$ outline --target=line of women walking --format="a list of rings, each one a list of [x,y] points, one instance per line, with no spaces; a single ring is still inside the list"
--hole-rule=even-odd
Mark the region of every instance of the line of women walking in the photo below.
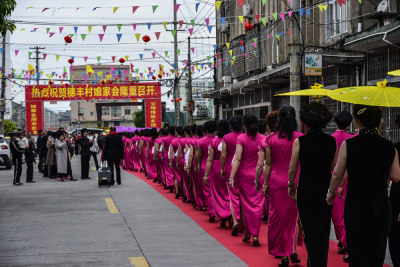
[[[149,178],[168,189],[184,202],[190,203],[195,208],[208,213],[210,223],[220,222],[221,227],[232,227],[233,237],[243,233],[243,241],[256,247],[260,246],[259,235],[262,219],[268,216],[268,253],[281,260],[278,266],[301,263],[296,251],[299,236],[304,238],[308,254],[307,266],[327,267],[331,219],[340,245],[339,253],[347,254],[344,259],[352,266],[383,266],[387,240],[390,231],[390,249],[394,266],[399,266],[399,253],[394,253],[399,247],[400,239],[399,234],[400,214],[398,204],[393,205],[392,211],[388,195],[388,185],[390,181],[396,182],[400,181],[399,159],[394,144],[378,135],[377,129],[382,116],[381,108],[368,106],[354,105],[353,113],[355,124],[360,131],[354,136],[346,132],[353,119],[348,111],[337,112],[334,118],[338,129],[332,137],[322,131],[334,117],[322,103],[312,103],[301,108],[300,117],[306,130],[304,134],[297,131],[298,125],[294,108],[287,106],[268,114],[265,121],[258,121],[255,115],[235,116],[229,120],[209,121],[200,126],[194,125],[163,128],[159,132],[156,128],[138,131],[124,137],[125,151],[124,168],[144,173]],[[390,198],[395,201],[399,199],[398,184],[393,183]]]

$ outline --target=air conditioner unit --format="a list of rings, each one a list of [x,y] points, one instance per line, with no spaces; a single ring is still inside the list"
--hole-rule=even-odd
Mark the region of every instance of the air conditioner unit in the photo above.
[[[227,22],[226,22],[222,25],[221,26],[221,32],[224,33],[229,33],[229,26]]]
[[[244,4],[242,8],[244,18],[245,17],[251,17],[251,9],[249,4]]]
[[[232,80],[232,77],[230,76],[223,76],[222,79],[224,83],[224,87],[230,84],[231,84]]]

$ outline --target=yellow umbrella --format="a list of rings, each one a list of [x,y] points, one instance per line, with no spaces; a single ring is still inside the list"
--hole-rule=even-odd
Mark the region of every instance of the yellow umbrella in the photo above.
[[[388,72],[389,75],[396,76],[400,76],[400,70],[396,70],[394,71]]]
[[[296,91],[285,93],[274,95],[277,96],[310,96],[314,97],[317,101],[321,98],[328,95],[329,92],[333,90],[331,90],[321,88],[324,86],[321,84],[315,83],[314,86],[311,86],[311,89],[307,89]]]
[[[385,78],[385,80],[381,82],[377,82],[377,86],[366,86],[350,87],[342,88],[330,91],[328,95],[331,98],[338,101],[356,104],[368,105],[372,106],[393,107],[400,107],[400,88],[394,87],[386,87],[387,82]]]

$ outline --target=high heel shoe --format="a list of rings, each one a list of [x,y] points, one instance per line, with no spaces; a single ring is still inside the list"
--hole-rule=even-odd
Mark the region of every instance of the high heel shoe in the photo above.
[[[279,263],[278,264],[279,267],[288,267],[289,265],[289,259],[287,257],[283,257],[285,258],[282,258],[281,262]]]
[[[253,237],[253,246],[256,247],[260,247],[260,243],[258,239],[258,237]]]
[[[290,255],[290,259],[292,263],[293,264],[297,264],[301,262],[296,253],[292,253],[294,254]]]
[[[238,236],[239,224],[236,224],[233,229],[231,234],[233,235],[231,236]]]
[[[347,255],[343,257],[344,262],[349,263],[349,255]]]
[[[216,221],[216,220],[215,216],[209,218],[209,223],[215,223]]]
[[[338,250],[338,254],[345,255],[347,254],[348,250],[346,245],[345,245],[341,247],[342,248]]]
[[[226,219],[222,219],[220,223],[220,227],[222,228],[226,228]]]
[[[243,242],[248,243],[250,243],[250,238],[251,238],[250,234],[245,234],[245,237],[243,238]]]

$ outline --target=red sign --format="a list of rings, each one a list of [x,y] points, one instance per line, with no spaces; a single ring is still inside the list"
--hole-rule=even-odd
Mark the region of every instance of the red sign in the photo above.
[[[94,85],[27,85],[25,88],[25,92],[26,100],[56,101],[82,100],[105,99],[138,99],[161,98],[161,86],[157,83],[137,83],[133,84],[116,84]]]
[[[145,123],[146,127],[157,128],[161,128],[162,113],[161,112],[161,100],[159,99],[146,99],[145,102]]]
[[[26,101],[26,131],[32,131],[34,135],[38,135],[38,131],[40,130],[44,130],[44,105],[42,101]]]

